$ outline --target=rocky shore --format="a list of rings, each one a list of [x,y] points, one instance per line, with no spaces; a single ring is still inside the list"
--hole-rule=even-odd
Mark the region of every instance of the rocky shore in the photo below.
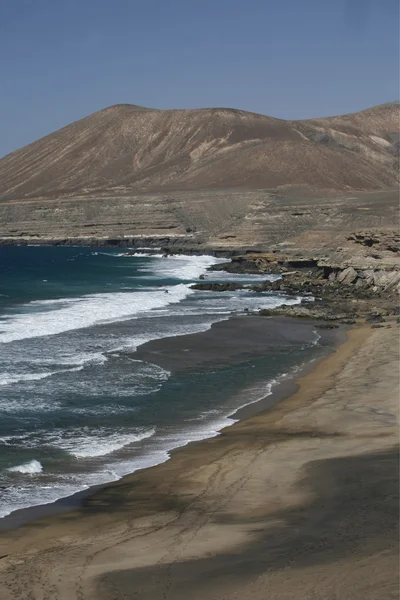
[[[255,247],[243,245],[239,248],[234,246],[211,244],[200,238],[195,241],[191,234],[179,236],[136,236],[94,238],[90,237],[46,238],[0,238],[0,245],[20,245],[85,246],[119,248],[133,252],[142,251],[169,254],[210,255],[230,259],[230,262],[215,265],[212,269],[241,274],[276,274],[281,277],[274,281],[267,280],[257,285],[244,285],[235,281],[220,283],[207,281],[207,277],[192,288],[207,291],[231,291],[247,288],[257,292],[267,292],[303,297],[301,304],[280,307],[270,311],[260,311],[262,315],[279,315],[350,322],[360,318],[378,322],[387,316],[399,313],[400,271],[400,235],[396,229],[390,228],[385,223],[385,227],[342,232],[338,235],[331,229],[325,231],[325,238],[320,232],[282,242]]]
[[[357,252],[340,248],[325,256],[313,256],[303,252],[276,250],[269,253],[250,254],[231,258],[231,262],[214,265],[211,270],[224,270],[231,273],[276,274],[281,277],[274,281],[266,280],[258,285],[243,285],[238,282],[218,283],[204,281],[191,287],[197,289],[222,292],[246,288],[258,292],[282,293],[291,296],[302,296],[302,302],[297,305],[284,305],[275,309],[261,310],[258,314],[266,316],[281,315],[351,323],[360,318],[376,324],[383,323],[386,316],[399,314],[400,270],[400,236],[394,232],[372,233],[359,232],[349,235],[346,242],[358,245]]]

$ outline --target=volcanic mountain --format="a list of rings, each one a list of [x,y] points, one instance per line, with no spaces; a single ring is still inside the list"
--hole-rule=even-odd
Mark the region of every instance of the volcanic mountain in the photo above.
[[[287,121],[245,111],[223,108],[183,110],[157,110],[126,104],[112,106],[73,123],[0,159],[0,238],[4,240],[24,239],[119,238],[178,236],[194,236],[197,240],[229,240],[237,244],[264,242],[281,237],[280,223],[285,223],[285,236],[321,225],[325,219],[329,226],[347,223],[348,219],[331,198],[374,190],[378,192],[396,185],[399,142],[400,105],[393,103],[342,116],[299,121]],[[294,209],[290,202],[308,198],[311,208]],[[370,214],[359,209],[354,218]]]
[[[396,178],[396,152],[400,113],[398,104],[388,104],[345,116],[301,121],[286,121],[254,113],[224,108],[191,110],[155,110],[126,104],[112,106],[73,123],[3,158],[0,162],[0,198],[4,200],[40,197],[86,196],[113,192],[120,194],[143,191],[221,189],[241,188],[266,189],[284,186],[307,186],[312,191],[326,190],[373,189],[394,185]]]

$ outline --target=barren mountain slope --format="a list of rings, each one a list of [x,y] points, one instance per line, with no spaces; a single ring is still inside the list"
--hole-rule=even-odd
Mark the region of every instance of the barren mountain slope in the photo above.
[[[257,114],[231,109],[155,110],[129,105],[112,106],[71,124],[3,158],[0,162],[0,200],[6,201],[30,198],[95,197],[106,195],[124,196],[144,191],[225,189],[229,188],[268,189],[284,186],[305,187],[312,194],[354,189],[365,190],[384,188],[396,183],[396,145],[400,111],[397,104],[380,106],[351,115],[304,121],[285,121]]]
[[[330,117],[315,119],[308,121],[304,121],[304,123],[312,123],[318,126],[330,127],[349,134],[353,133],[362,132],[368,135],[372,134],[384,137],[391,134],[399,134],[400,124],[400,102],[394,102],[377,106],[355,113]]]

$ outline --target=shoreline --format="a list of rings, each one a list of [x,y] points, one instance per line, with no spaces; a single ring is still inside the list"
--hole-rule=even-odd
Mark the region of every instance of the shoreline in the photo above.
[[[85,501],[81,508],[62,515],[44,517],[0,536],[0,594],[4,600],[22,600],[36,591],[43,597],[112,600],[136,596],[142,600],[224,598],[280,599],[336,596],[356,600],[396,597],[398,586],[398,432],[396,418],[398,411],[398,332],[393,320],[390,328],[375,329],[365,324],[349,328],[346,340],[297,380],[298,390],[269,409],[224,429],[219,436],[178,449],[169,461],[134,474],[105,487]]]
[[[231,327],[233,335],[238,323],[250,324],[249,318],[254,323],[259,322],[263,325],[270,323],[277,327],[286,325],[319,329],[319,334],[318,347],[320,351],[320,356],[296,365],[291,372],[279,375],[271,383],[271,391],[264,396],[244,404],[225,416],[233,421],[218,430],[217,436],[237,423],[269,410],[279,402],[291,396],[298,388],[298,380],[318,366],[320,361],[336,351],[337,347],[346,340],[346,326],[331,330],[320,329],[321,323],[317,321],[296,319],[283,317],[260,317],[252,316],[233,316],[226,320],[213,323],[210,329],[202,332],[153,340],[142,345],[131,355],[137,359],[144,360],[166,367],[160,360],[159,347],[172,346],[176,347],[187,346],[189,339],[195,347],[199,344],[199,339],[207,337],[218,329]],[[60,515],[73,510],[79,510],[84,504],[99,492],[130,477],[148,470],[170,461],[175,454],[194,444],[200,444],[212,438],[211,434],[203,439],[189,442],[168,451],[168,457],[160,463],[134,471],[121,477],[120,479],[89,487],[49,503],[36,505],[16,510],[0,519],[0,533],[9,531],[43,518]],[[152,351],[158,352],[156,358],[151,356]]]
[[[107,236],[103,238],[88,237],[41,239],[16,237],[0,237],[0,247],[81,247],[143,251],[143,250],[162,251],[177,255],[209,255],[224,258],[231,258],[245,254],[261,253],[266,250],[259,245],[253,246],[225,246],[209,245],[200,240],[194,240],[183,236],[174,238],[166,236],[152,237],[133,237],[111,238]]]

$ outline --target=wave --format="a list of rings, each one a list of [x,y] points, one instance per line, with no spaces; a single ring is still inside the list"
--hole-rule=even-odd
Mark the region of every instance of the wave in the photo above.
[[[138,247],[137,249],[141,254],[141,251],[160,251],[161,249],[161,247]]]
[[[41,359],[34,358],[30,359],[30,363],[37,365],[65,365],[70,366],[75,365],[81,367],[85,366],[87,364],[104,364],[109,359],[101,352],[85,352],[73,351],[75,352],[61,353],[57,353],[57,355],[51,358],[39,358]]]
[[[32,475],[40,473],[43,471],[43,467],[41,463],[34,459],[29,462],[13,467],[8,468],[8,471],[13,472]]]
[[[12,375],[8,373],[4,373],[0,375],[0,386],[10,385],[16,383],[23,381],[33,381],[42,379],[51,376],[57,372],[46,372],[48,373],[24,374]]]
[[[95,434],[85,434],[79,437],[73,436],[68,440],[63,438],[58,442],[57,446],[62,449],[67,451],[73,456],[78,459],[89,458],[96,458],[109,455],[127,446],[151,437],[155,434],[155,427],[142,432],[134,434],[130,433],[123,434],[118,432],[107,432],[97,429]]]
[[[92,256],[96,256],[101,255],[114,257],[116,258],[124,256],[126,256],[128,255],[124,252],[120,253],[116,253],[100,251],[96,251],[91,253]]]
[[[6,489],[2,490],[2,501],[0,507],[0,518],[5,517],[15,511],[35,506],[49,504],[61,498],[65,498],[90,487],[108,483],[119,479],[120,477],[112,468],[108,468],[102,471],[87,472],[84,479],[79,475],[70,474],[59,479],[55,485],[53,481],[49,482],[45,477],[31,478],[36,482],[33,486],[26,478],[23,486],[10,484]]]
[[[169,460],[172,450],[190,443],[218,436],[223,428],[231,425],[237,420],[236,413],[238,409],[256,402],[272,393],[272,388],[293,373],[284,373],[274,378],[246,390],[246,401],[227,414],[225,408],[207,410],[194,419],[188,419],[191,423],[188,428],[180,429],[165,435],[156,436],[153,429],[134,434],[123,434],[101,430],[101,435],[96,442],[84,432],[84,439],[79,435],[60,442],[62,447],[79,459],[87,459],[110,455],[128,445],[147,438],[153,438],[143,454],[135,457],[104,463],[101,470],[85,473],[82,480],[82,475],[70,473],[59,481],[57,486],[42,485],[33,489],[22,490],[16,487],[7,489],[3,507],[0,511],[0,517],[4,517],[16,509],[49,503],[93,486],[117,480],[140,469],[151,467]],[[18,466],[19,470],[32,463]]]
[[[38,381],[59,374],[81,371],[86,364],[103,364],[109,359],[100,352],[84,352],[59,353],[51,358],[29,358],[28,361],[26,355],[23,360],[19,360],[12,357],[8,364],[12,372],[6,371],[0,374],[0,386],[6,386],[21,382]],[[32,368],[32,365],[39,367],[54,367],[51,370],[34,373],[27,372],[22,369]],[[70,368],[54,368],[61,366],[72,367]],[[17,372],[15,368],[20,369],[21,372]]]
[[[8,315],[0,321],[0,342],[5,343],[29,338],[53,335],[72,330],[80,329],[96,325],[130,319],[140,314],[181,301],[194,291],[184,284],[173,286],[167,286],[150,291],[124,292],[108,293],[88,295],[73,299],[45,300],[35,301],[21,307],[27,311],[16,315]],[[36,309],[34,313],[28,312],[33,304]],[[48,310],[50,305],[53,310]],[[44,310],[40,311],[41,306]]]
[[[219,261],[212,257],[175,256],[163,258],[149,254],[153,260],[142,261],[140,277],[173,278],[178,285],[166,286],[169,282],[159,281],[164,287],[145,288],[146,280],[139,291],[94,294],[73,298],[35,301],[15,308],[25,311],[0,319],[0,342],[38,338],[106,323],[112,323],[143,316],[131,326],[84,331],[80,333],[2,346],[9,376],[16,377],[17,368],[29,379],[28,357],[38,371],[32,379],[49,377],[56,372],[66,373],[71,370],[82,370],[78,377],[71,375],[40,383],[38,393],[19,394],[18,388],[5,389],[3,410],[27,419],[31,418],[30,411],[37,413],[65,409],[65,405],[58,401],[57,392],[69,394],[77,391],[83,399],[90,395],[90,402],[83,400],[67,408],[74,416],[75,427],[49,431],[43,429],[1,440],[9,448],[30,449],[31,455],[40,457],[43,446],[52,449],[74,467],[67,473],[52,473],[50,467],[39,477],[25,477],[22,486],[19,478],[9,474],[11,486],[5,490],[0,517],[18,508],[50,502],[96,484],[105,483],[141,468],[167,460],[172,449],[194,441],[217,435],[222,428],[235,422],[234,414],[226,416],[228,409],[206,411],[174,431],[161,431],[161,424],[156,430],[154,421],[145,427],[135,427],[130,432],[123,420],[103,419],[105,426],[94,428],[98,416],[135,410],[134,403],[123,401],[122,397],[157,390],[169,376],[169,372],[148,363],[142,365],[127,353],[150,339],[203,331],[232,313],[275,305],[297,303],[299,299],[253,294],[248,292],[226,293],[193,292],[185,282],[198,279],[208,266]],[[14,472],[33,474],[39,460],[13,467]],[[123,366],[116,368],[115,360],[136,362],[131,371]],[[105,396],[106,404],[93,404],[93,395]],[[84,365],[107,363],[102,368],[84,369]],[[181,316],[201,315],[201,319],[174,319]],[[117,388],[122,404],[112,401]],[[214,277],[223,279],[225,275],[216,273]],[[113,422],[119,422],[119,428],[113,428]],[[262,395],[269,395],[267,386]],[[123,256],[109,252],[111,257]],[[90,415],[90,421],[85,420],[84,415]],[[188,294],[196,294],[187,301]],[[132,264],[126,258],[126,267]],[[92,425],[84,428],[85,421]],[[39,423],[35,413],[35,426]]]
[[[220,259],[207,255],[192,256],[184,255],[174,255],[159,259],[159,254],[149,266],[138,269],[140,273],[146,273],[152,277],[172,278],[184,281],[191,281],[199,279],[200,275],[204,274],[209,267],[220,262],[225,262],[225,259]],[[144,256],[144,254],[137,254],[137,256]]]
[[[268,281],[272,282],[281,279],[281,275],[273,274],[260,273],[256,274],[248,273],[231,273],[223,271],[207,271],[205,278],[205,282],[235,282],[243,284],[253,284]]]
[[[55,399],[51,401],[46,401],[46,399],[37,398],[34,394],[29,394],[30,398],[21,398],[20,396],[12,399],[2,399],[0,407],[0,414],[4,413],[10,416],[19,418],[19,413],[23,413],[25,414],[32,412],[37,414],[54,412],[62,407],[61,403]]]
[[[34,433],[6,436],[0,438],[0,442],[6,446],[19,447],[26,449],[37,449],[44,446],[56,448],[64,451],[77,459],[88,459],[106,456],[118,451],[125,447],[149,438],[153,437],[156,431],[155,427],[129,432],[125,432],[99,427],[94,430],[90,430],[85,428],[49,432],[40,430]],[[32,461],[17,467],[13,467],[8,470],[24,473],[33,472],[41,466],[38,461]]]
[[[61,370],[31,374],[24,373],[12,375],[7,373],[0,375],[0,386],[4,386],[22,382],[27,381],[34,381],[44,379],[60,373],[73,372],[79,371],[83,369],[83,365],[75,368]]]

